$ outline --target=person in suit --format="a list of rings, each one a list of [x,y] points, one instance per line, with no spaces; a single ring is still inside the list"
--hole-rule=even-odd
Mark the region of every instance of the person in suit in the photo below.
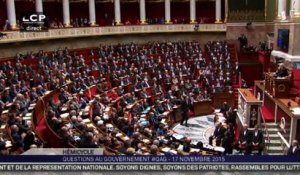
[[[163,114],[165,111],[165,110],[160,102],[157,101],[155,104],[154,109],[155,113],[159,115]]]
[[[159,88],[157,85],[158,84],[154,84],[152,87],[151,91],[153,95],[156,95],[160,93]]]
[[[237,111],[231,111],[233,110],[230,111],[229,109],[227,117],[227,121],[228,123],[233,125],[234,127],[236,124]]]
[[[59,99],[62,103],[66,103],[69,99],[69,96],[67,92],[62,88],[60,90]]]
[[[211,94],[213,94],[217,93],[217,89],[214,84],[213,86],[212,84],[210,91]]]
[[[173,109],[173,105],[168,98],[165,103],[163,103],[164,110],[167,111],[172,111]]]
[[[222,139],[224,135],[225,131],[224,127],[223,127],[221,122],[219,122],[215,127],[215,129],[212,136],[209,137],[209,143],[210,145],[214,144],[212,143],[215,138],[216,140],[216,146],[220,146],[221,144]]]
[[[241,34],[241,35],[238,39],[240,43],[240,52],[244,51],[248,45],[248,41],[246,36],[243,34]]]
[[[21,117],[15,117],[15,121],[16,121],[15,125],[18,127],[18,131],[20,135],[27,132],[29,129],[29,128],[23,121]]]
[[[185,125],[187,128],[188,126],[188,116],[189,106],[188,102],[189,98],[188,96],[184,97],[183,97],[181,101],[181,105],[182,115],[181,125],[183,125],[185,121]]]
[[[223,113],[224,113],[229,110],[229,106],[226,101],[223,103],[223,107],[222,107],[220,112]]]
[[[276,72],[276,76],[279,77],[285,77],[289,75],[289,73],[287,69],[288,68],[285,68],[283,64],[280,64],[277,71]]]
[[[161,123],[162,118],[159,116],[155,115],[155,113],[151,111],[149,114],[149,121],[152,126],[156,129],[158,128],[160,123]]]
[[[150,155],[159,155],[159,149],[157,145],[151,145],[150,150]]]
[[[235,134],[233,126],[231,124],[227,124],[229,125],[226,125],[226,129],[223,130],[225,130],[223,139],[222,140],[222,147],[225,148],[224,155],[228,154],[232,154],[233,149],[233,145],[234,139]]]
[[[142,83],[141,83],[143,88],[149,88],[150,86],[147,81],[148,80],[143,80]]]
[[[264,139],[263,132],[260,130],[258,125],[255,125],[255,130],[253,132],[252,143],[253,147],[258,147],[258,154],[261,155],[264,147]]]
[[[33,131],[32,130],[31,128],[30,130],[28,130],[25,137],[24,138],[24,149],[25,151],[31,149],[29,148],[33,145],[37,145],[37,142],[35,140],[35,136]]]
[[[73,132],[65,126],[61,127],[61,128],[59,132],[59,136],[60,135],[63,142],[65,144],[69,146],[76,145],[76,140],[74,139]]]
[[[245,147],[245,155],[249,155],[251,154],[252,140],[252,133],[248,130],[248,126],[246,123],[243,127],[243,129],[240,133],[239,144],[240,148],[243,147]]]
[[[96,148],[99,146],[95,143],[93,134],[91,132],[87,132],[89,133],[86,133],[82,139],[80,140],[79,145],[80,148]]]
[[[190,137],[188,137],[184,140],[183,145],[183,151],[186,152],[190,152],[191,148],[191,141],[192,141]]]
[[[146,99],[150,97],[150,94],[149,96],[146,88],[143,88],[143,89],[140,94],[141,98]]]
[[[135,101],[134,94],[132,93],[128,93],[126,97],[126,100],[127,104],[133,104]]]
[[[6,20],[5,24],[3,28],[4,31],[8,30],[12,30],[10,29],[12,28],[9,22],[9,20]],[[3,36],[2,35],[2,37],[3,37]]]
[[[117,92],[118,96],[122,96],[125,92],[122,86],[120,86],[117,88]]]
[[[15,143],[15,145],[18,149],[22,149],[23,151],[24,143],[23,139],[21,135],[20,133],[19,135],[19,129],[17,125],[12,125],[11,128],[11,132],[12,132],[11,134],[12,138]]]
[[[291,145],[289,149],[288,150],[287,156],[288,155],[300,155],[300,149],[298,144],[298,140],[293,140]]]
[[[240,71],[240,67],[238,63],[239,62],[235,62],[235,71],[234,69],[235,73],[235,82],[237,83],[239,79]]]
[[[136,83],[134,87],[134,91],[138,91],[142,90],[143,87],[142,86],[141,82],[139,81],[137,82]]]
[[[176,100],[176,98],[171,90],[169,90],[165,97],[167,99],[171,101],[172,102]]]

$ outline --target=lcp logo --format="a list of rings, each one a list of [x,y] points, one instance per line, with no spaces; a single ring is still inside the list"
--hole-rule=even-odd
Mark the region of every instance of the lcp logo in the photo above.
[[[21,31],[30,32],[43,32],[48,30],[48,23],[47,16],[45,14],[41,13],[31,13],[23,15],[21,20],[22,22],[20,27]]]
[[[22,19],[23,23],[44,23],[45,18],[46,20],[46,15],[42,14],[32,14],[27,18],[25,15]]]

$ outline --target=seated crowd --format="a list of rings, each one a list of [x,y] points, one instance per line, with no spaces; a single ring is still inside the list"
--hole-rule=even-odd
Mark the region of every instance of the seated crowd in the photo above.
[[[32,109],[33,104],[42,98],[48,91],[59,90],[57,97],[53,97],[47,104],[46,113],[46,118],[49,125],[62,140],[66,147],[97,147],[102,146],[109,149],[108,154],[150,154],[154,155],[163,154],[188,154],[193,149],[205,149],[201,143],[193,143],[190,138],[177,138],[172,130],[169,115],[173,115],[176,108],[182,108],[183,121],[193,115],[193,102],[204,100],[211,100],[215,93],[233,93],[232,85],[235,80],[232,70],[235,66],[231,59],[226,42],[208,42],[203,50],[198,42],[150,42],[146,44],[138,45],[133,43],[103,46],[90,50],[88,54],[80,54],[70,51],[66,48],[57,50],[51,53],[40,52],[36,54],[29,53],[25,55],[18,54],[14,63],[10,61],[2,63],[0,70],[0,87],[2,91],[0,105],[1,112],[8,109],[8,120],[1,116],[2,124],[6,122],[11,132],[9,134],[17,147],[24,150],[41,145],[41,142],[33,131],[34,127],[30,121],[25,119]],[[233,109],[229,108],[223,111],[225,117],[228,118],[227,112]]]

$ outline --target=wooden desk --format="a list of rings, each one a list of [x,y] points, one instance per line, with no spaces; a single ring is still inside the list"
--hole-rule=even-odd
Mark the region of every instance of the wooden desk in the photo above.
[[[243,125],[246,124],[250,127],[248,128],[254,128],[255,125],[258,124],[260,125],[261,121],[261,115],[259,111],[260,108],[262,104],[262,101],[258,100],[255,96],[250,90],[251,89],[238,89],[239,94],[238,101],[238,113],[237,113],[241,124]]]
[[[182,116],[181,105],[177,105],[173,107],[174,113],[174,117],[173,115],[174,119],[174,122],[180,122],[182,120]]]
[[[273,97],[278,98],[285,98],[289,96],[290,86],[290,81],[291,83],[290,76],[281,78],[275,77],[274,78],[275,73],[274,72],[270,72],[265,74],[265,90],[270,93]]]
[[[168,126],[172,126],[173,122],[173,119],[172,119],[174,115],[173,109],[172,111],[169,111],[165,112],[162,114],[163,118],[162,120],[165,122],[162,122],[162,123],[166,122],[164,123],[167,124]]]
[[[255,102],[253,103],[258,102],[258,103],[261,101],[257,100],[257,99],[252,92],[248,89],[239,89],[240,94],[243,96],[247,103],[248,102]]]
[[[215,93],[213,97],[213,104],[214,108],[218,109],[222,108],[224,102],[226,101],[229,106],[234,106],[234,94],[232,93],[233,94],[227,93]]]
[[[285,105],[287,109],[288,107],[289,109],[288,105],[288,102],[292,103],[291,104],[291,108],[300,107],[300,105],[291,99],[284,98],[282,99],[278,99],[278,101],[279,101]]]
[[[195,116],[206,115],[206,114],[210,114],[212,113],[213,103],[211,100],[206,100],[204,101],[195,101],[194,104],[194,110]]]

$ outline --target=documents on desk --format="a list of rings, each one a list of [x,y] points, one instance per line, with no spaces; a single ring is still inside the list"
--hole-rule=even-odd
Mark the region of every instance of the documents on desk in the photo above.
[[[104,109],[104,113],[105,111],[106,113],[110,111],[111,107],[107,107]]]
[[[135,104],[129,104],[129,106],[128,104],[126,108],[128,109],[131,109],[134,105]]]
[[[179,134],[175,134],[177,133],[173,134],[173,137],[177,140],[181,140],[185,137],[183,135]]]
[[[191,148],[190,151],[191,152],[200,152],[200,149]]]
[[[69,115],[69,113],[64,113],[59,116],[63,119],[66,119]]]
[[[88,123],[87,126],[88,128],[92,128],[96,129],[96,128],[93,123]]]
[[[65,112],[66,110],[67,112],[67,107],[65,106],[61,108],[61,111]]]
[[[169,147],[165,147],[161,149],[163,150],[162,151],[166,153],[170,151],[172,149]]]
[[[167,116],[169,113],[169,111],[164,111],[166,112],[162,113],[163,116]]]
[[[5,143],[5,147],[8,148],[12,146],[12,142],[10,141],[6,141]]]
[[[211,145],[207,144],[203,144],[203,148],[205,149],[212,150],[214,151],[223,153],[225,150],[225,148],[221,147],[215,147]]]
[[[117,132],[116,137],[120,137],[124,135],[122,133],[118,133]]]
[[[142,141],[144,142],[142,143],[149,144],[151,143],[149,139],[143,139]]]
[[[85,119],[81,121],[86,124],[91,122],[89,118]]]
[[[124,142],[125,141],[129,140],[129,138],[130,137],[126,136],[124,137],[123,138]]]

